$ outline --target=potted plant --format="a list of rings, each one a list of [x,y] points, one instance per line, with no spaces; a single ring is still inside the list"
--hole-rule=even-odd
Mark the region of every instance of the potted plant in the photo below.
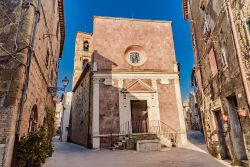
[[[49,154],[50,149],[51,149],[50,145],[50,141],[48,138],[47,132],[46,131],[44,127],[40,127],[38,130],[31,132],[21,138],[17,152],[17,161],[18,167],[40,167],[42,163],[44,163]]]

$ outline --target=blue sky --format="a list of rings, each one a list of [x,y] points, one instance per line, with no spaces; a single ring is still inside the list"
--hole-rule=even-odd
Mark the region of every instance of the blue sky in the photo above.
[[[174,36],[175,48],[177,60],[181,65],[181,82],[182,98],[185,99],[187,98],[190,91],[191,84],[190,77],[192,67],[193,63],[193,56],[190,32],[189,23],[183,20],[182,13],[182,1],[180,0],[109,0],[65,0],[65,7],[66,29],[66,37],[64,49],[63,56],[59,64],[59,80],[58,84],[60,85],[62,80],[64,76],[68,77],[70,81],[72,80],[73,66],[75,42],[76,32],[80,31],[92,33],[93,23],[93,16],[104,16],[119,17],[144,19],[161,20],[168,20],[173,22],[173,32]],[[72,82],[71,81],[67,89],[70,91],[72,86]]]

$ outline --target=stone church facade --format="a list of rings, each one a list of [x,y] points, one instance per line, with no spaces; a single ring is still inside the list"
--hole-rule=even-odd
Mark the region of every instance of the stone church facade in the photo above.
[[[165,21],[157,21],[119,18],[101,17],[94,17],[94,27],[93,34],[77,33],[76,46],[73,93],[70,128],[70,140],[76,143],[94,148],[109,147],[113,136],[118,136],[122,134],[156,133],[156,131],[166,129],[176,134],[176,141],[177,145],[182,145],[186,140],[186,134],[180,90],[178,65],[176,61],[172,31],[171,22]]]

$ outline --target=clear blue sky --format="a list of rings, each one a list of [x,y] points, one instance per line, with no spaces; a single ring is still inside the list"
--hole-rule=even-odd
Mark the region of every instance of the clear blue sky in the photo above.
[[[92,33],[93,23],[93,16],[104,16],[119,17],[144,19],[161,20],[168,20],[173,22],[173,32],[174,36],[175,48],[177,60],[181,65],[181,82],[182,98],[185,99],[187,98],[191,87],[190,76],[193,63],[193,57],[189,23],[183,20],[182,13],[182,0],[65,0],[65,7],[66,29],[66,37],[64,49],[63,56],[59,64],[60,64],[58,82],[59,86],[63,77],[67,76],[71,82],[72,78],[75,43],[76,32],[80,31]],[[72,82],[69,83],[68,90],[71,90]]]

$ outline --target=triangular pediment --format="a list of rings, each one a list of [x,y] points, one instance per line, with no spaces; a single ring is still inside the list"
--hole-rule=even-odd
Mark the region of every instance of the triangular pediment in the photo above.
[[[130,84],[122,90],[123,93],[127,93],[131,92],[132,94],[132,92],[141,93],[154,93],[156,92],[151,86],[139,79],[135,81]]]

